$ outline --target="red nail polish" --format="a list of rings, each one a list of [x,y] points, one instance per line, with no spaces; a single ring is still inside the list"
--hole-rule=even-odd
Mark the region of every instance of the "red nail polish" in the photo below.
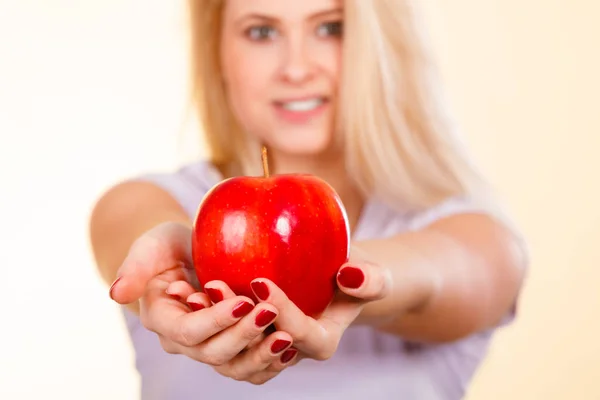
[[[121,280],[122,277],[118,277],[111,285],[109,289],[109,297],[114,300],[112,294],[112,292],[117,283]]]
[[[254,307],[253,305],[245,301],[242,301],[235,306],[232,311],[232,314],[234,318],[240,318],[246,315],[252,311]]]
[[[268,287],[265,282],[256,281],[255,282],[251,282],[251,286],[255,294],[259,299],[260,300],[264,301],[269,297],[270,293]]]
[[[271,348],[271,352],[275,354],[282,352],[285,349],[291,344],[291,342],[286,340],[278,339],[272,344]]]
[[[193,311],[198,311],[204,309],[205,307],[203,304],[194,302],[188,302],[188,304],[192,310]]]
[[[222,292],[218,289],[208,288],[205,289],[206,294],[210,297],[211,301],[216,304],[224,299]]]
[[[365,278],[364,274],[359,268],[353,267],[345,267],[338,273],[338,280],[341,285],[347,288],[356,289],[360,287],[363,283]]]
[[[176,294],[172,294],[168,293],[170,297],[174,299],[174,300],[181,301],[181,297],[180,296]]]
[[[288,349],[281,355],[280,360],[283,364],[285,364],[291,361],[297,353],[297,350],[295,349]]]
[[[263,310],[257,314],[255,321],[256,325],[261,328],[269,324],[274,320],[277,315],[273,312],[269,310]]]

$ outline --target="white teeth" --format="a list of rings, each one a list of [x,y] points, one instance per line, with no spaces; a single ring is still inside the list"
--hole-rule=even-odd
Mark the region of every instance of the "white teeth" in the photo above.
[[[319,106],[323,103],[323,99],[319,98],[314,98],[316,99],[312,99],[300,101],[294,101],[290,102],[282,103],[282,107],[290,111],[300,112],[313,110]]]

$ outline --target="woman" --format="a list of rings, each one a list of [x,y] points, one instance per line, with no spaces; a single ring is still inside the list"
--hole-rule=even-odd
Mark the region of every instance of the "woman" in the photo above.
[[[240,398],[247,399],[357,399],[460,399],[484,355],[495,328],[511,320],[526,266],[523,246],[490,199],[489,192],[460,149],[431,81],[430,68],[408,0],[305,0],[298,2],[263,0],[191,0],[194,92],[212,160],[188,165],[175,172],[145,176],[116,185],[99,199],[91,219],[91,236],[97,264],[110,289],[111,298],[123,306],[135,350],[144,399]],[[237,175],[261,175],[260,146],[269,148],[271,173],[311,173],[324,179],[339,193],[347,212],[352,234],[350,261],[340,267],[336,282],[342,293],[317,320],[303,315],[273,282],[259,278],[252,284],[258,303],[232,292],[222,281],[212,281],[200,290],[191,271],[190,239],[192,220],[203,195],[220,180]],[[274,323],[277,331],[265,328]]]

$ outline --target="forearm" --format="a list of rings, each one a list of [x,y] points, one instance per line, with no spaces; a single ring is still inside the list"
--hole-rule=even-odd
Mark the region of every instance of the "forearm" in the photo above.
[[[176,202],[162,190],[157,187],[147,183],[137,182],[129,182],[118,185],[111,189],[99,199],[92,212],[90,219],[90,238],[93,255],[101,278],[109,285],[115,280],[117,272],[135,240],[145,232],[166,221],[177,222],[191,226],[191,220]],[[138,302],[127,305],[130,310],[138,313]]]
[[[523,277],[525,257],[514,236],[502,225],[483,215],[468,215],[464,214],[444,219],[418,232],[411,232],[382,240],[363,241],[354,244],[356,249],[363,252],[371,261],[388,267],[392,274],[392,289],[386,298],[366,306],[358,322],[375,324],[381,330],[413,340],[436,341],[448,341],[455,340],[494,325],[506,314],[516,299]]]

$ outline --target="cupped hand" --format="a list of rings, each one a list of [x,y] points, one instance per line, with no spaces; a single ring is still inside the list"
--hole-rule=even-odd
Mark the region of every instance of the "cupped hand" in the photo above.
[[[262,304],[270,304],[277,308],[280,314],[274,324],[278,330],[285,331],[293,338],[294,347],[300,351],[296,359],[309,358],[321,361],[331,358],[335,353],[342,337],[347,328],[356,321],[364,307],[370,302],[385,298],[390,291],[392,279],[389,270],[380,266],[366,262],[351,261],[341,267],[337,275],[338,293],[332,302],[317,319],[305,315],[286,295],[276,284],[267,279],[255,279],[251,285],[255,294]]]
[[[266,306],[265,310],[255,314],[254,325],[261,327],[257,335],[256,328],[246,330],[247,334],[242,334],[245,340],[236,347],[217,363],[212,363],[215,370],[222,375],[236,380],[249,382],[255,384],[262,384],[275,377],[288,366],[296,363],[294,357],[298,351],[292,347],[293,339],[286,331],[272,331],[273,322],[277,320],[272,313],[276,308],[268,303],[258,303],[257,308]],[[239,297],[223,281],[211,281],[204,287],[214,304],[214,308]],[[205,293],[196,292],[192,286],[182,281],[175,281],[170,284],[166,292],[176,299],[187,298],[187,303],[195,304],[204,300]],[[223,341],[215,344],[215,349],[222,352],[228,349],[231,345]],[[234,328],[228,328],[219,335],[225,335]]]
[[[323,361],[333,356],[346,329],[357,319],[365,305],[370,302],[382,299],[390,292],[392,279],[389,269],[355,258],[343,265],[338,272],[337,281],[340,290],[334,300],[318,319],[307,316],[297,307],[274,282],[262,278],[253,280],[251,284],[254,293],[259,300],[259,304],[270,304],[280,311],[274,323],[278,333],[287,335],[293,343],[293,347],[288,347],[278,361],[265,368],[265,361],[252,350],[235,357],[225,364],[214,368],[222,375],[259,384],[265,383],[278,375],[286,366],[296,365],[303,357]],[[256,349],[267,345],[258,343]]]
[[[263,332],[278,317],[279,311],[271,303],[256,304],[249,298],[235,295],[220,282],[208,282],[201,293],[192,268],[190,245],[191,228],[175,223],[164,223],[142,235],[133,245],[117,274],[118,278],[110,289],[110,297],[119,304],[127,304],[139,301],[141,322],[145,328],[156,333],[164,350],[170,353],[185,355],[200,362],[216,367],[226,365],[236,357],[236,373],[241,380],[245,375],[243,359],[250,360],[253,370],[271,368],[284,367],[279,357],[292,343],[292,339],[286,332],[275,332],[264,338]]]

